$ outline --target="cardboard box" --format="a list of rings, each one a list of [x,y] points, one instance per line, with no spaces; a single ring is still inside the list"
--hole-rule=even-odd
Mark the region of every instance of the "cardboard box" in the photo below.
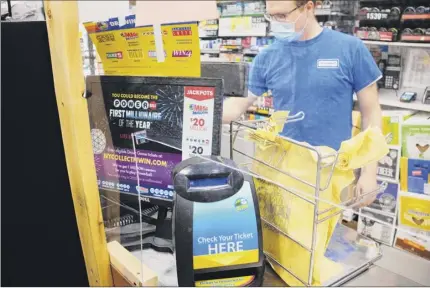
[[[402,141],[401,140],[402,133],[401,132],[402,123],[408,119],[417,112],[416,111],[402,110],[386,110],[382,112],[382,131],[387,140],[387,144],[392,145],[401,145]]]
[[[406,226],[415,229],[422,230],[426,232],[430,232],[430,196],[426,195],[406,192],[399,192],[399,206],[398,221],[399,225]]]
[[[430,160],[410,159],[402,156],[400,164],[400,171],[401,169],[400,178],[401,190],[414,193],[430,195]]]
[[[378,165],[377,176],[381,178],[382,179],[386,179],[397,182],[399,181],[400,162],[401,154],[400,156],[401,150],[400,146],[389,146],[389,150],[388,154],[378,161]]]
[[[430,113],[417,113],[402,123],[402,156],[415,159],[423,159],[430,160]]]
[[[394,246],[398,248],[409,252],[430,261],[430,241],[410,234],[397,229]],[[408,227],[399,225],[401,226],[398,227],[407,230],[413,233],[430,239],[430,232],[426,232],[422,230],[415,229]]]
[[[399,188],[399,184],[395,182],[391,182],[387,180],[378,179],[377,181],[379,186],[381,190],[376,196],[376,198],[374,202],[370,204],[367,208],[369,208],[378,212],[382,212],[382,213],[394,216],[397,210],[397,204]]]
[[[364,236],[368,237],[378,242],[383,243],[387,245],[392,246],[394,241],[395,231],[394,224],[395,226],[395,216],[381,213],[382,212],[373,211],[367,208],[360,209],[360,213],[358,221],[357,232]],[[373,218],[382,221],[378,222],[370,218],[368,218],[362,215],[367,215]]]

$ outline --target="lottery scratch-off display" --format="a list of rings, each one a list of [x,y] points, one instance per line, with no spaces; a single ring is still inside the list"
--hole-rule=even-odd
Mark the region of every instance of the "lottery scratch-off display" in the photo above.
[[[83,24],[86,30],[95,46],[102,63],[105,75],[164,76],[163,77],[175,76],[190,77],[200,77],[200,49],[197,22],[180,23],[172,24],[163,24],[161,28],[163,47],[163,51],[165,60],[160,63],[157,59],[157,55],[153,26],[149,26],[135,27],[134,22],[135,18],[134,15],[126,16],[125,25],[120,26],[118,18],[112,18],[107,21],[97,22],[88,22]]]

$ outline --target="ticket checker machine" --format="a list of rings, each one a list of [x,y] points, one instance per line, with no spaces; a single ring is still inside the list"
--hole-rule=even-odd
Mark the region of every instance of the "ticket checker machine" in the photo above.
[[[226,286],[261,286],[264,272],[264,259],[260,218],[256,192],[251,177],[244,177],[243,173],[231,168],[236,166],[233,161],[216,156],[210,156],[206,158],[196,157],[185,160],[178,164],[173,171],[175,195],[173,213],[173,236],[179,286],[209,286],[213,287]]]

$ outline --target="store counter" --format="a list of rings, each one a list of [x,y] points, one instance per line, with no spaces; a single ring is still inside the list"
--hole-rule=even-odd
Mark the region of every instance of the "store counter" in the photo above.
[[[338,285],[347,286],[416,286],[430,286],[430,262],[404,251],[392,247],[382,246],[382,253],[384,255],[366,270],[358,274],[353,278],[346,280]],[[158,275],[159,281],[159,286],[168,286],[173,287],[177,286],[176,265],[175,260],[173,255],[169,253],[160,253],[150,249],[146,249],[142,251],[134,251],[132,254],[153,270]],[[269,264],[266,264],[266,269],[263,282],[263,287],[285,287],[287,286],[272,269]]]
[[[430,286],[430,262],[404,251],[384,245],[382,248],[383,257],[377,261],[368,269],[351,280],[346,282],[341,286],[356,287],[371,286],[402,287]],[[268,287],[283,287],[287,286],[272,269],[270,265],[266,265],[266,272],[264,277],[263,286]]]

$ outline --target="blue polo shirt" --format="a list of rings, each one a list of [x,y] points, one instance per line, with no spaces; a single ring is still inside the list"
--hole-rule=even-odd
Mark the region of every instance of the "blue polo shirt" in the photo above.
[[[302,111],[306,114],[304,120],[286,124],[281,134],[296,140],[306,142],[315,146],[321,145],[331,147],[338,150],[342,141],[351,138],[353,98],[353,93],[358,92],[376,81],[382,77],[381,72],[368,49],[359,38],[328,29],[324,29],[317,37],[306,41],[300,41],[289,43],[282,41],[277,41],[259,53],[253,61],[250,72],[248,88],[254,95],[259,96],[270,90],[273,96],[274,110],[289,110],[291,115]]]

